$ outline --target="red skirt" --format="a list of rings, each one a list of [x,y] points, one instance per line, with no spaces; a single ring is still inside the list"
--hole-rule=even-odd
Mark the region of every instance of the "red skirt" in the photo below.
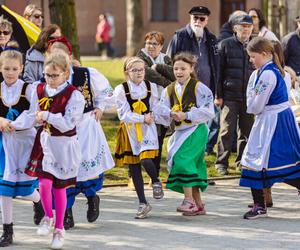
[[[42,164],[43,156],[43,150],[40,141],[40,137],[42,130],[43,132],[43,127],[40,127],[37,132],[37,133],[34,144],[31,154],[30,159],[25,170],[25,173],[30,176],[35,177],[41,178],[45,178],[49,179],[53,181],[53,187],[56,188],[65,188],[69,187],[77,185],[76,184],[76,178],[77,177],[64,180],[56,178],[55,176],[47,172],[43,171]]]

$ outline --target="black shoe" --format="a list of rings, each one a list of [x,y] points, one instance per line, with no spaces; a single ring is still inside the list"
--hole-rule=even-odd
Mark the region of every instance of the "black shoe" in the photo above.
[[[9,224],[3,224],[3,231],[2,235],[0,239],[0,247],[6,247],[13,243],[13,223]]]
[[[45,214],[43,208],[41,201],[40,201],[36,203],[34,201],[33,203],[33,207],[34,215],[33,219],[35,224],[38,225],[39,225]]]
[[[208,180],[207,182],[209,186],[210,185],[212,186],[216,185],[216,182],[212,180]]]
[[[96,195],[92,197],[87,197],[88,200],[87,205],[88,203],[87,218],[88,222],[92,222],[96,221],[99,216],[99,211],[100,199],[98,195]]]
[[[70,209],[66,209],[64,219],[64,228],[65,230],[69,230],[69,229],[74,227],[75,223],[74,225],[74,220],[72,212],[72,208],[68,208]]]
[[[255,219],[262,217],[267,217],[267,209],[262,207],[255,204],[251,210],[244,214],[244,219],[250,219],[248,220]]]

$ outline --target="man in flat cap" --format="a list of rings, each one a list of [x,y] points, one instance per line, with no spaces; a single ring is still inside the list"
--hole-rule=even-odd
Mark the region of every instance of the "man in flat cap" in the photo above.
[[[284,50],[285,62],[287,66],[289,66],[296,72],[297,76],[300,76],[300,16],[295,17],[295,22],[297,23],[297,27],[296,31],[292,32],[287,35],[282,39],[282,43]]]
[[[201,6],[196,6],[191,8],[189,12],[190,16],[190,23],[184,27],[176,31],[167,49],[167,53],[172,59],[178,52],[189,52],[198,57],[197,64],[195,69],[198,79],[210,88],[215,95],[215,91],[218,77],[218,64],[217,41],[216,36],[209,31],[207,27],[210,11],[207,7]],[[207,146],[212,151],[213,146],[216,142],[218,130],[218,125],[213,124],[210,128],[209,140]]]
[[[253,19],[248,15],[243,15],[235,18],[235,23],[233,27],[235,34],[231,37],[221,41],[219,44],[220,66],[219,78],[216,93],[215,105],[221,107],[220,130],[218,140],[216,168],[220,175],[226,175],[228,172],[228,162],[232,147],[232,140],[237,126],[238,129],[238,135],[237,152],[236,165],[238,166],[251,129],[254,121],[254,117],[246,112],[246,91],[249,78],[254,69],[249,61],[249,57],[246,50],[247,44],[251,36],[253,29]]]

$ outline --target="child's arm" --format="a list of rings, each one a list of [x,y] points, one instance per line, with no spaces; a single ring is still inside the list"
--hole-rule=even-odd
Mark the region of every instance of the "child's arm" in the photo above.
[[[118,115],[120,121],[127,123],[144,123],[145,120],[144,115],[141,115],[131,111],[131,110],[126,98],[124,89],[122,85],[118,85],[115,89],[114,94],[116,102],[117,107],[117,111]]]
[[[29,84],[26,89],[25,96],[26,94],[26,99],[30,102],[30,106],[29,110],[24,111],[19,115],[15,121],[11,122],[12,127],[17,130],[22,130],[31,128],[35,126],[36,122],[35,118],[35,114],[39,109],[38,102],[38,98],[36,90],[37,85]]]
[[[247,113],[256,114],[257,114],[261,113],[264,109],[269,100],[270,97],[276,85],[277,81],[276,75],[271,71],[269,70],[265,70],[261,75],[256,85],[254,84],[255,78],[250,78],[247,89]]]
[[[64,115],[61,114],[63,113],[57,113],[55,114],[48,111],[40,111],[41,116],[42,120],[47,122],[57,129],[61,132],[63,133],[73,129],[80,121],[82,118],[84,108],[85,104],[84,98],[80,92],[76,90],[74,90],[66,106]]]
[[[186,113],[186,119],[190,120],[194,123],[205,123],[214,118],[215,114],[214,110],[213,95],[210,89],[202,83],[198,83],[196,89],[196,93],[197,107],[192,107],[190,111]]]
[[[169,97],[168,97],[166,89],[164,89],[161,95],[161,97],[160,101],[154,104],[152,109],[155,121],[155,123],[161,124],[165,126],[169,126],[172,120],[171,117],[171,113]]]

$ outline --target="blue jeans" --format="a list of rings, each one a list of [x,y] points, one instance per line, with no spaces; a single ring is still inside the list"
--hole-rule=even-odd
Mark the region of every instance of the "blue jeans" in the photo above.
[[[211,120],[208,123],[209,132],[207,145],[206,146],[206,152],[209,152],[207,153],[213,152],[213,149],[215,145],[217,142],[220,125],[220,108],[216,106],[214,106],[215,113],[215,117]]]

